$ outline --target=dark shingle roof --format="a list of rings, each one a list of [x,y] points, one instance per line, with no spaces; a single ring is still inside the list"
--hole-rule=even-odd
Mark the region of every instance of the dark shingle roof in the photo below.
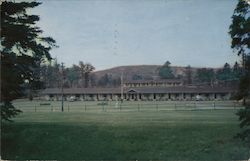
[[[132,83],[179,83],[184,82],[182,80],[178,79],[166,79],[164,80],[136,80],[128,81],[124,82],[129,84]]]
[[[234,92],[235,90],[231,88],[225,88],[219,87],[221,88],[203,87],[195,87],[181,86],[178,86],[174,87],[140,87],[142,88],[138,87],[130,88],[139,93],[223,93]],[[128,92],[127,90],[126,92]]]
[[[232,88],[220,87],[197,87],[181,86],[178,86],[174,87],[125,87],[124,89],[124,93],[127,93],[132,90],[137,93],[222,93],[235,92],[236,90]],[[64,91],[65,94],[97,94],[95,93],[102,94],[117,94],[121,93],[121,88],[65,88]],[[57,88],[49,88],[42,91],[41,94],[59,94],[61,93],[61,89]]]

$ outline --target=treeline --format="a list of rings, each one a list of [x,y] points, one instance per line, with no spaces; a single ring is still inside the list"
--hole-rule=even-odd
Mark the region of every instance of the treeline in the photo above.
[[[95,74],[92,72],[96,69],[95,68],[92,64],[79,61],[78,65],[75,64],[70,67],[65,68],[62,64],[58,64],[56,60],[48,65],[42,65],[40,69],[40,79],[42,83],[43,81],[43,88],[60,88],[62,85],[67,88],[78,88],[99,87],[110,87],[119,86],[121,82],[120,78],[113,78],[111,74],[106,74],[99,78],[97,78]]]
[[[77,65],[75,64],[70,67],[65,68],[60,64],[55,61],[48,65],[42,65],[40,69],[40,79],[43,84],[43,88],[60,88],[63,82],[65,88],[77,88],[100,87],[116,87],[120,86],[121,82],[121,78],[111,73],[106,73],[103,75],[97,75],[93,72],[96,68],[91,64],[80,61]],[[210,68],[193,68],[190,66],[185,67],[182,74],[177,74],[177,72],[172,69],[170,61],[168,61],[156,70],[156,76],[142,75],[139,73],[134,74],[130,76],[126,76],[125,72],[123,79],[127,81],[132,80],[143,80],[166,79],[182,79],[185,85],[208,85],[212,86],[217,85],[237,85],[241,76],[243,72],[242,68],[237,62],[231,67],[227,62],[223,67],[218,69]]]
[[[212,85],[210,86],[217,85],[235,85],[239,82],[240,78],[243,74],[243,68],[238,64],[240,63],[236,62],[235,63],[232,68],[229,63],[225,63],[223,67],[223,68],[218,69],[210,68],[198,68],[197,70],[193,70],[191,66],[187,66],[184,71],[184,73],[180,75],[174,74],[174,73],[171,67],[171,64],[168,60],[163,66],[159,68],[159,75],[161,79],[182,79],[184,82],[184,84],[192,85]]]
[[[195,83],[206,83],[212,86],[215,85],[222,85],[229,86],[238,85],[241,75],[242,77],[243,71],[243,69],[236,61],[233,67],[232,67],[227,63],[222,67],[224,68],[216,69],[217,70],[213,69],[203,68],[197,70],[194,80]]]

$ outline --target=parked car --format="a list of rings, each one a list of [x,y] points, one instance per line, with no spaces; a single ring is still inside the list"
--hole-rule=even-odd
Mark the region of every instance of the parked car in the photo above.
[[[75,96],[71,96],[69,99],[70,102],[72,102],[76,101],[76,97]]]

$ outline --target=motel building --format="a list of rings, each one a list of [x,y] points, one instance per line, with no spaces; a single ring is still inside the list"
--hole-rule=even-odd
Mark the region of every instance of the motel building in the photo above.
[[[96,87],[88,88],[64,88],[63,93],[65,100],[94,101],[115,101],[119,100],[136,101],[179,101],[184,100],[188,101],[201,100],[207,101],[212,100],[228,100],[231,98],[232,94],[236,92],[236,90],[229,87],[222,87],[200,86],[185,86],[181,80],[176,80],[144,81],[141,80],[137,81],[124,82],[122,87],[112,88],[100,88]],[[47,88],[41,92],[41,98],[48,100],[61,100],[62,96],[62,89],[58,88]]]

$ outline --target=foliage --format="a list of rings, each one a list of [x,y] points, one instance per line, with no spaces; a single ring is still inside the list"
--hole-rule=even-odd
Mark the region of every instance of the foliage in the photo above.
[[[171,64],[168,60],[159,70],[159,76],[163,79],[173,79],[175,77],[172,70],[170,66]]]
[[[40,67],[40,79],[44,84],[44,88],[53,88],[57,87],[57,88],[61,86],[61,79],[60,68],[60,64],[58,64],[56,58],[55,61],[50,62],[49,65],[45,64]]]
[[[243,73],[243,68],[238,64],[240,63],[236,62],[235,63],[232,70],[234,79],[240,79],[242,77]]]
[[[221,69],[217,71],[216,76],[218,80],[232,80],[233,79],[233,75],[230,65],[227,63],[225,63],[224,67]]]
[[[40,28],[36,26],[36,22],[39,21],[39,16],[33,15],[28,14],[27,9],[36,7],[41,4],[37,2],[19,2],[19,3],[8,1],[4,1],[1,5],[1,71],[1,101],[4,103],[1,107],[1,116],[2,120],[8,120],[19,112],[11,105],[11,101],[23,95],[24,93],[23,84],[28,83],[30,87],[35,83],[36,84],[39,80],[39,74],[36,72],[42,62],[51,59],[49,52],[52,48],[52,47],[56,47],[55,40],[50,37],[44,37],[40,35],[44,32]]]
[[[65,70],[67,79],[70,83],[70,87],[73,87],[74,82],[76,83],[80,78],[79,74],[80,70],[80,69],[77,65],[73,65],[73,67],[71,68],[66,68],[66,72]]]
[[[232,40],[231,47],[235,50],[236,50],[238,55],[242,56],[242,59],[243,67],[245,66],[246,56],[249,55],[250,41],[250,35],[249,37],[250,29],[250,18],[249,13],[250,7],[249,2],[248,2],[245,0],[239,0],[238,4],[237,4],[236,8],[232,17],[232,23],[230,26],[230,30],[229,32],[231,36]]]
[[[12,121],[11,118],[14,117],[22,111],[17,109],[9,102],[6,102],[2,105],[0,105],[1,111],[1,119],[3,120]]]
[[[135,74],[132,76],[132,80],[142,80],[143,78],[141,75]]]
[[[192,74],[193,76],[192,70],[190,65],[188,65],[185,69],[185,74],[186,80],[185,80],[187,84],[190,84],[188,85],[192,84]]]
[[[245,105],[245,109],[244,110],[240,110],[237,114],[239,116],[240,122],[241,120],[240,127],[244,130],[238,135],[243,139],[247,139],[249,144],[250,132],[250,128],[249,130],[250,122],[250,114],[249,109],[250,107],[249,102],[246,101],[250,94],[250,33],[250,6],[249,1],[245,0],[239,0],[233,15],[232,18],[232,24],[231,24],[229,33],[232,39],[231,47],[236,51],[238,55],[242,57],[242,61],[243,71],[239,86],[238,97],[239,99],[243,99],[243,104]]]
[[[112,75],[110,74],[106,74],[104,75],[99,79],[98,84],[99,86],[104,87],[110,86],[112,82]]]
[[[196,79],[200,82],[207,82],[211,83],[214,79],[215,75],[215,73],[213,69],[201,68],[202,69],[198,69],[196,73]]]
[[[242,128],[242,132],[237,135],[239,137],[243,140],[247,141],[247,142],[250,146],[250,127],[249,129],[250,123],[250,105],[249,105],[244,109],[242,109],[237,112],[237,114],[239,117],[240,122],[241,120],[240,124],[240,128]]]
[[[89,85],[89,76],[92,71],[95,70],[95,67],[89,63],[84,63],[81,61],[79,61],[79,69],[81,74],[82,82],[82,87],[83,87],[87,88]]]

